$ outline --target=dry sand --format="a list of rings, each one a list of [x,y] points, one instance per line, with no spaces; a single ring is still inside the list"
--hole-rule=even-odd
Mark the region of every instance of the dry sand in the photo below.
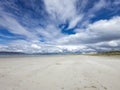
[[[92,56],[74,55],[61,55],[57,56],[51,56],[23,57],[14,57],[0,58],[0,90],[120,90],[120,56]]]

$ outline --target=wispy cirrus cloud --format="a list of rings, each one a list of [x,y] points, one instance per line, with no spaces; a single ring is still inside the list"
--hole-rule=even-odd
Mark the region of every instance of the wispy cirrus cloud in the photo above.
[[[28,39],[37,39],[37,36],[27,30],[27,28],[23,27],[18,21],[13,18],[9,16],[4,15],[4,17],[3,15],[0,19],[0,26],[5,27],[7,30],[8,28],[8,31],[14,34],[23,35],[24,36]]]
[[[26,0],[28,1],[22,0],[1,0],[0,3],[0,35],[1,39],[0,40],[3,43],[0,43],[1,47],[0,48],[2,50],[11,50],[15,51],[19,50],[26,52],[62,52],[66,51],[73,52],[71,51],[76,52],[78,51],[82,53],[87,52],[95,52],[103,50],[103,51],[115,49],[120,49],[120,28],[120,24],[119,26],[120,20],[120,15],[119,10],[120,12],[119,6],[120,4],[118,0],[91,0],[93,1],[85,0],[32,0]]]
[[[46,8],[49,14],[55,19],[59,19],[61,22],[61,20],[64,21],[67,19],[69,19],[76,15],[76,11],[75,4],[76,0],[70,0],[72,1],[66,0],[45,0],[45,2]]]

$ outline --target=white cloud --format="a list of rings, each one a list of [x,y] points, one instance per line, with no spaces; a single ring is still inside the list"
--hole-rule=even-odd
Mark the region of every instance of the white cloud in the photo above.
[[[120,41],[113,41],[119,39],[120,39],[120,17],[118,16],[116,17],[114,17],[109,20],[101,20],[96,22],[92,24],[89,24],[87,28],[86,29],[81,31],[82,32],[78,32],[78,31],[77,29],[77,33],[73,35],[69,35],[58,40],[58,43],[62,44],[65,45],[63,44],[70,45],[87,45],[89,47],[96,48],[98,50],[107,50],[107,47],[109,51],[110,49],[108,48],[112,47],[110,48],[114,47],[113,48],[118,47],[118,48],[119,50],[120,48],[118,43],[120,43]]]
[[[108,46],[109,45],[113,47],[117,47],[118,46],[117,42],[113,41],[109,41],[111,42],[108,42]]]
[[[69,24],[68,29],[74,28],[77,24],[77,23],[81,21],[83,17],[83,13],[82,12],[79,16],[78,14],[78,10],[77,12],[76,6],[77,0],[46,0],[44,1],[48,12],[52,17],[54,20],[55,22],[56,20],[55,24],[60,23],[58,22],[62,23],[60,22],[65,23],[67,21],[69,21]],[[82,7],[84,6],[80,6],[78,7]]]
[[[48,25],[44,28],[36,28],[35,31],[36,29],[36,34],[40,35],[41,37],[42,35],[42,39],[46,40],[45,41],[50,43],[51,42],[52,44],[53,41],[62,37],[64,37],[64,34],[61,33],[60,29],[59,29],[55,26],[51,24],[50,26],[50,24]]]
[[[84,14],[83,20],[81,24],[81,26],[86,27],[88,25],[91,18],[96,17],[97,13],[102,12],[100,10],[104,9],[105,8],[111,7],[109,3],[111,1],[101,0],[97,0],[99,1],[94,1],[92,7],[88,9],[88,11],[81,14]],[[84,9],[85,8],[81,9],[84,10]]]
[[[58,45],[57,47],[63,50],[65,50],[65,49],[71,52],[73,52],[86,48],[85,44],[84,46],[78,45],[80,46],[74,45]]]
[[[116,40],[120,38],[120,17],[118,16],[116,17],[111,18],[113,19],[107,20],[101,20],[89,25],[88,30],[89,33],[94,33],[92,34],[97,36],[96,40],[97,38],[99,43],[99,41],[105,41]]]
[[[75,4],[76,0],[70,0],[72,1],[68,0],[46,0],[44,1],[48,12],[56,19],[57,16],[58,20],[60,18],[62,20],[70,19],[72,17],[76,15],[76,11]]]
[[[32,44],[31,47],[35,49],[41,49],[41,47],[36,44]]]
[[[120,22],[120,16],[112,18],[109,20],[101,20],[96,22],[92,24],[89,24],[86,30],[77,31],[79,30],[77,30],[76,34],[72,35],[62,35],[60,32],[55,26],[51,25],[46,28],[42,30],[37,30],[40,32],[37,34],[43,35],[48,42],[45,43],[41,43],[37,41],[31,41],[20,40],[12,42],[11,43],[8,49],[8,47],[4,47],[4,50],[13,50],[15,51],[19,50],[24,51],[29,53],[30,52],[40,52],[47,53],[47,52],[51,53],[68,51],[71,52],[80,52],[84,53],[89,52],[95,52],[101,50],[105,51],[110,50],[112,50],[112,48],[115,48],[115,50],[120,49],[119,45],[120,45]],[[117,40],[118,38],[119,40]]]
[[[114,3],[116,5],[120,5],[120,1],[119,0],[115,0]]]
[[[120,38],[120,17],[115,17],[109,20],[101,20],[96,22],[92,24],[89,24],[86,30],[83,30],[80,32],[79,33],[77,29],[77,33],[74,35],[70,35],[65,37],[60,40],[61,43],[66,43],[77,42],[77,44],[80,43],[84,43],[84,42],[88,43],[93,41],[91,40],[95,40],[95,42],[98,41],[98,42],[103,41],[115,39]]]
[[[99,11],[100,9],[105,8],[105,7],[107,4],[106,0],[99,0],[99,1],[95,3],[93,7],[90,11],[93,12]]]
[[[70,22],[68,29],[70,29],[76,26],[78,22],[80,22],[83,17],[83,15],[79,16],[75,16]]]
[[[44,27],[38,25],[38,24],[42,23],[38,20],[31,18],[31,16],[27,15],[24,16],[24,20],[25,22],[20,23],[20,17],[19,19],[14,16],[14,14],[10,13],[4,12],[4,8],[2,8],[0,3],[0,26],[4,27],[5,28],[10,32],[14,34],[23,36],[27,38],[27,40],[14,40],[10,41],[9,45],[5,47],[1,45],[0,48],[2,50],[9,50],[29,52],[45,52],[43,53],[52,52],[64,52],[64,50],[72,52],[78,52],[76,51],[85,52],[95,52],[98,50],[111,50],[111,48],[113,48],[120,49],[120,40],[119,42],[120,36],[120,16],[115,17],[108,20],[100,20],[90,24],[90,18],[95,16],[96,13],[100,10],[106,7],[108,7],[106,0],[99,0],[98,2],[94,3],[92,8],[87,10],[89,11],[88,12],[84,12],[84,8],[85,9],[88,2],[87,3],[88,0],[79,1],[79,0],[44,0],[47,12],[50,16],[50,23],[44,22],[47,23]],[[70,29],[74,27],[79,23],[80,23],[79,28],[76,29],[76,34],[70,35],[64,35],[60,29],[58,24],[66,24],[66,21],[69,25],[67,29]],[[81,3],[78,7],[80,9],[78,13],[76,6],[76,1],[78,1]],[[19,7],[13,6],[14,9],[19,11]],[[8,4],[5,5],[10,5],[15,3],[13,2],[9,2],[8,0]],[[34,28],[28,28],[32,25],[34,26],[33,24],[37,25],[39,26],[32,27]],[[116,2],[113,3],[117,5],[120,3],[116,1]],[[2,37],[7,38],[7,36],[1,35]],[[28,27],[23,26],[23,24],[28,26]],[[87,28],[81,28],[85,26]],[[29,21],[33,21],[32,23]],[[30,14],[32,13],[27,13]]]
[[[120,33],[120,17],[118,16],[116,17],[115,17],[109,20],[101,20],[89,25],[89,29],[96,32],[100,32],[109,33],[109,32],[112,33],[110,32],[114,33],[115,32]]]
[[[3,17],[0,17],[0,26],[1,26],[8,29],[8,31],[15,34],[22,35],[28,38],[29,39],[37,39],[37,36],[30,32],[24,27],[15,19],[10,16],[6,15],[0,15]]]

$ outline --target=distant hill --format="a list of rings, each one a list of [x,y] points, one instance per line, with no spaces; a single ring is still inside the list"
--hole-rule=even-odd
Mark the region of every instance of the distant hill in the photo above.
[[[20,52],[12,52],[6,51],[2,51],[1,50],[0,55],[24,55],[26,53]]]
[[[0,51],[0,55],[57,55],[62,54],[60,55],[69,54],[75,54],[80,55],[82,53],[75,53],[77,52],[73,53],[67,52],[68,53],[63,52],[65,53],[32,53],[30,54],[22,52],[16,52],[4,51]],[[99,52],[95,54],[83,54],[86,55],[120,55],[120,51],[110,51],[108,52]]]
[[[63,54],[67,54],[65,53],[43,53],[45,52],[41,53],[28,53],[20,52],[16,52],[4,51],[0,51],[0,55],[54,55]]]
[[[107,52],[101,52],[94,54],[90,54],[93,55],[120,55],[120,51],[109,51]]]
[[[72,54],[80,54],[82,52],[66,52],[68,51],[62,52],[42,52],[34,53],[30,53],[18,52],[14,52],[10,51],[12,52],[8,51],[0,51],[0,55],[59,55]]]

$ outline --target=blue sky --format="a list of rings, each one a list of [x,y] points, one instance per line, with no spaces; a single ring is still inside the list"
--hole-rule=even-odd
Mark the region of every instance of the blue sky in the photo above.
[[[120,50],[120,0],[0,0],[0,51],[19,51],[31,53],[38,52],[63,52],[66,50],[70,52],[76,52],[78,51],[83,53],[90,52],[106,51],[113,50]]]

